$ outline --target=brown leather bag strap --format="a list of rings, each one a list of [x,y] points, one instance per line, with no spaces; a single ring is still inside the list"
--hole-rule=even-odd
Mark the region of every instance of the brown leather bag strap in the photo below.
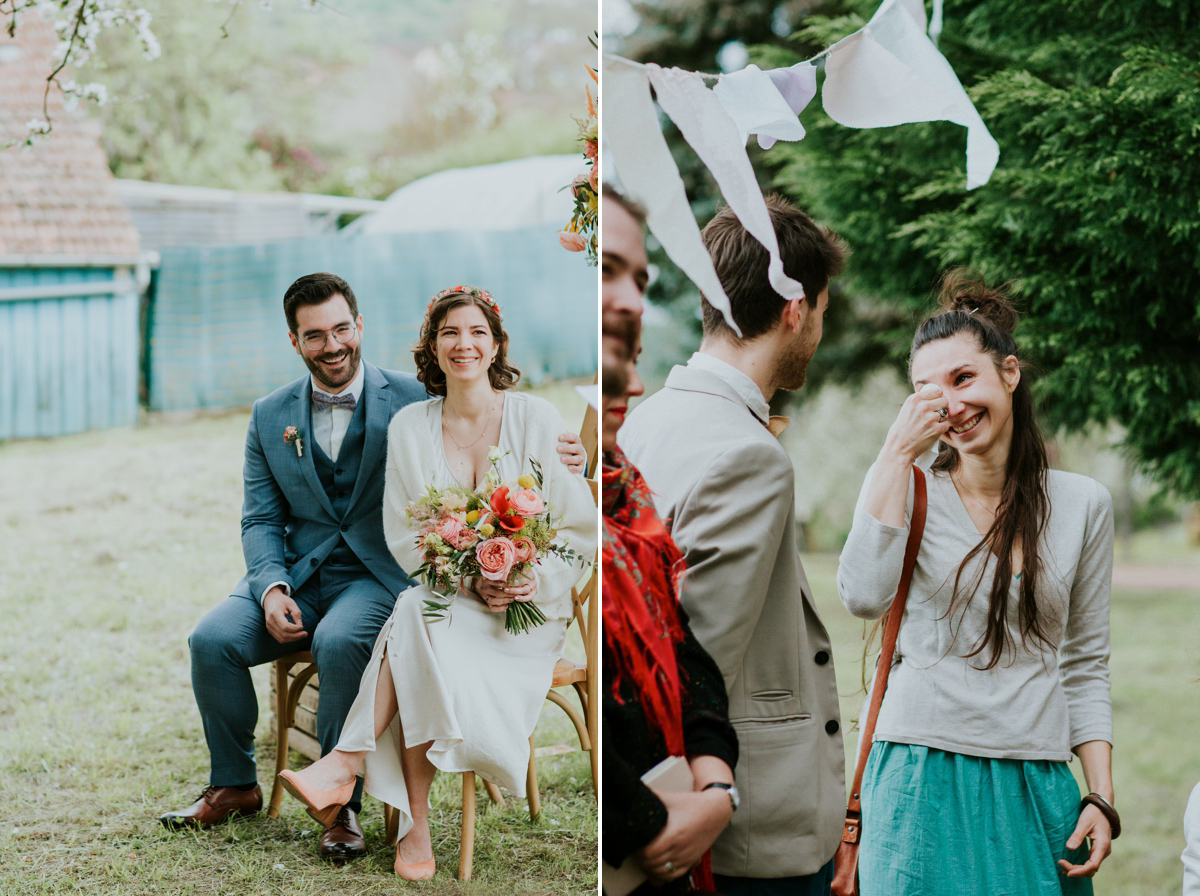
[[[860,811],[861,784],[866,762],[871,750],[878,713],[882,702],[894,656],[894,651],[925,523],[927,501],[925,477],[921,469],[913,465],[915,495],[901,577],[897,592],[888,611],[880,655],[877,664],[868,712],[862,728],[855,774],[848,803],[848,809],[855,812]]]

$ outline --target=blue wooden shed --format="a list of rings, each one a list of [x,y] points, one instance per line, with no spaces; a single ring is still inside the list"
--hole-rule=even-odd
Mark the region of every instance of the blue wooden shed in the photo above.
[[[0,148],[0,166],[0,331],[6,349],[0,353],[0,440],[60,435],[135,423],[138,411],[139,292],[149,272],[132,219],[119,198],[93,123],[66,110],[56,90],[49,95],[52,134],[30,147],[22,146],[28,121],[42,118],[43,94],[57,39],[51,27],[29,14],[14,39],[0,31]]]

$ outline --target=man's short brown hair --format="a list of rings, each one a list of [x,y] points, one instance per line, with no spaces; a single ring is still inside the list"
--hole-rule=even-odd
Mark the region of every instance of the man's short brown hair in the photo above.
[[[703,240],[712,258],[718,278],[730,301],[733,318],[741,329],[743,340],[755,339],[772,329],[781,317],[785,301],[770,284],[768,278],[769,253],[744,227],[730,208],[725,206],[714,216],[702,231]],[[802,284],[807,302],[815,308],[818,297],[832,279],[843,271],[849,251],[844,242],[829,228],[816,224],[810,216],[778,194],[766,196],[765,202],[775,230],[785,273]],[[705,299],[702,303],[704,334],[738,338],[720,312]]]
[[[340,294],[346,300],[352,319],[356,321],[359,315],[355,294],[346,281],[337,275],[325,272],[318,272],[300,277],[288,287],[283,300],[285,315],[289,329],[293,333],[297,333],[297,308],[319,305]]]

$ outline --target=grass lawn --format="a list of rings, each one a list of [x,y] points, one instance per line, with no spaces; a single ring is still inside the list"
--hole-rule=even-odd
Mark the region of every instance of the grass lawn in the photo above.
[[[318,830],[297,801],[285,797],[280,819],[261,817],[198,833],[169,833],[158,824],[158,814],[193,802],[207,781],[208,759],[190,686],[186,638],[199,617],[227,595],[244,570],[239,538],[242,452],[248,413],[178,420],[46,441],[0,444],[0,524],[7,555],[0,576],[0,817],[0,894],[52,893],[155,894],[368,894],[394,892],[403,884],[391,872],[392,852],[383,846],[382,807],[369,798],[363,812],[370,856],[343,867],[316,857]],[[490,806],[480,787],[474,877],[465,885],[455,880],[459,837],[459,776],[440,775],[435,783],[433,832],[439,871],[433,882],[406,886],[429,893],[581,895],[596,892],[597,821],[588,763],[563,712],[547,703],[537,734],[544,817],[531,824],[524,802],[510,798],[504,811]],[[254,670],[260,698],[259,781],[268,789],[274,762],[267,697],[269,667]],[[551,396],[573,422],[581,418],[582,402],[560,386]],[[583,655],[577,634],[567,653]]]
[[[1177,896],[1181,889],[1182,818],[1190,790],[1200,779],[1200,601],[1200,577],[1196,588],[1188,590],[1142,590],[1122,588],[1113,592],[1111,618],[1113,649],[1111,663],[1114,717],[1114,784],[1124,832],[1095,879],[1096,896]],[[838,601],[834,579],[838,559],[832,555],[809,555],[804,565],[833,641],[843,718],[847,728],[862,712],[863,623],[849,616]],[[853,776],[857,730],[847,736],[847,778]],[[1078,761],[1071,765],[1082,781]]]

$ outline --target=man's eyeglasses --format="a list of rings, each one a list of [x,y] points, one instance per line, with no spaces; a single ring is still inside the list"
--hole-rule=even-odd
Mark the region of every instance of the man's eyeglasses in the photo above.
[[[309,333],[302,338],[303,345],[310,351],[319,351],[325,347],[328,337],[332,336],[337,344],[346,344],[352,341],[358,334],[358,327],[347,324],[335,328],[331,333]]]

